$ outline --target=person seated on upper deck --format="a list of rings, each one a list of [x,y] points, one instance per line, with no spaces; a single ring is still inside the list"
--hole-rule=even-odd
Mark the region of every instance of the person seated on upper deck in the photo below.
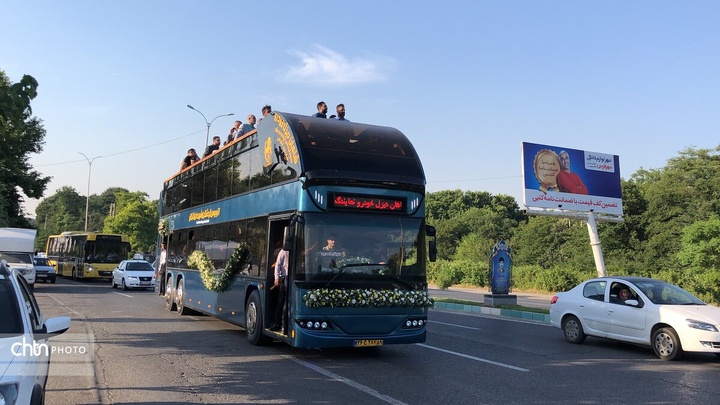
[[[180,170],[182,170],[186,168],[199,161],[200,159],[196,152],[194,148],[190,148],[187,153],[187,155],[182,161]]]
[[[223,144],[223,146],[228,144],[235,140],[241,128],[242,124],[241,120],[236,120],[233,126],[230,130],[226,140]]]
[[[235,139],[241,138],[244,135],[250,132],[255,129],[256,119],[256,118],[253,114],[249,114],[247,117],[247,123],[243,124],[236,135]]]
[[[218,150],[219,150],[220,146],[221,140],[219,136],[214,136],[213,139],[213,143],[210,145],[208,145],[203,155],[203,158],[209,156]]]

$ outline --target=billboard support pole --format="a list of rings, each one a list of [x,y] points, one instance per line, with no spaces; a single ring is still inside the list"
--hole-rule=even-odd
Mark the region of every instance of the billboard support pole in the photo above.
[[[601,248],[601,244],[597,230],[594,212],[590,211],[587,214],[587,225],[590,239],[590,243],[593,253],[597,272],[599,277],[604,277],[607,275],[602,252]]]

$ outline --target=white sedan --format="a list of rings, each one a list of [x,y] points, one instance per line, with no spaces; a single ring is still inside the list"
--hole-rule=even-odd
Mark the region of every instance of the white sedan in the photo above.
[[[155,283],[154,270],[150,263],[144,260],[123,260],[112,273],[112,289],[122,285],[123,290],[127,290],[131,288],[141,288],[154,289]]]
[[[0,404],[43,404],[51,355],[54,351],[46,339],[63,333],[69,329],[71,322],[70,317],[44,318],[33,293],[25,278],[16,270],[9,269],[4,260],[0,262],[0,341]]]
[[[566,292],[559,293],[552,298],[550,311],[551,325],[562,329],[565,337],[569,342],[578,344],[584,342],[586,335],[651,346],[658,357],[663,360],[676,360],[684,351],[714,353],[720,357],[720,308],[706,304],[686,291],[674,285],[655,279],[636,277],[603,277],[586,281]]]

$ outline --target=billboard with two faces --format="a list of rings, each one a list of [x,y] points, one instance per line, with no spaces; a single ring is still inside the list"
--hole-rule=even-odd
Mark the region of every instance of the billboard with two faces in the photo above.
[[[622,216],[621,180],[619,166],[619,157],[615,155],[523,142],[522,147],[523,179],[523,205],[528,208],[547,208],[599,213]]]

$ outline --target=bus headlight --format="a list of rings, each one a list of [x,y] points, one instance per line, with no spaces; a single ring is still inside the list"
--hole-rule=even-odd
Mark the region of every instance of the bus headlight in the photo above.
[[[87,272],[92,273],[90,272],[94,272],[94,270],[93,266],[89,265],[86,268]]]
[[[328,320],[322,319],[299,319],[295,321],[301,328],[311,330],[318,330],[323,331],[332,330],[333,328],[331,324]]]
[[[425,317],[409,317],[403,324],[402,328],[405,329],[419,329],[426,325],[427,321]]]

